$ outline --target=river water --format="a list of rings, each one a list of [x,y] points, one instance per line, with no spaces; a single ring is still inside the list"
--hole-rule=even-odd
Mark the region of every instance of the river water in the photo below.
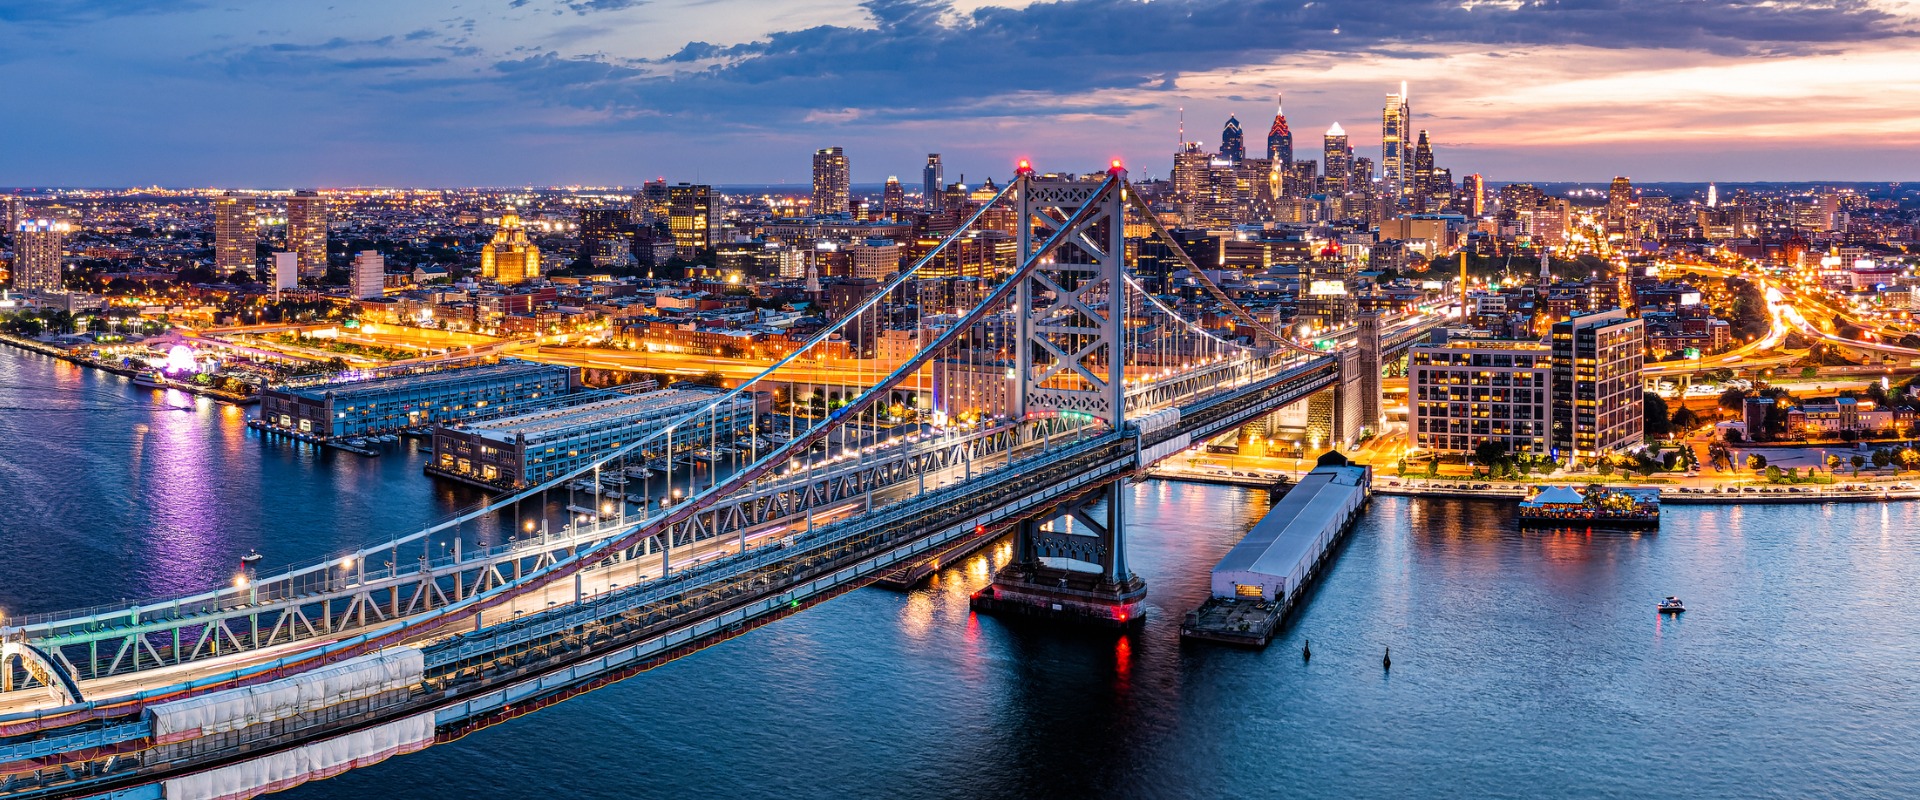
[[[865,589],[656,670],[462,740],[288,792],[290,799],[722,796],[734,798],[1693,797],[1920,796],[1920,505],[1672,506],[1659,534],[1518,531],[1504,503],[1378,498],[1287,633],[1264,652],[1179,642],[1179,616],[1205,597],[1207,571],[1266,509],[1265,492],[1150,481],[1129,495],[1132,564],[1151,584],[1149,623],[1130,637],[1072,632],[971,614],[965,602],[1006,548],[955,566],[910,595]],[[372,460],[260,439],[239,412],[18,351],[0,351],[0,609],[33,612],[215,585],[229,579],[240,554],[257,547],[274,561],[311,559],[440,517],[475,497],[425,478],[410,444]],[[1691,609],[1682,618],[1658,619],[1654,601],[1681,594]]]

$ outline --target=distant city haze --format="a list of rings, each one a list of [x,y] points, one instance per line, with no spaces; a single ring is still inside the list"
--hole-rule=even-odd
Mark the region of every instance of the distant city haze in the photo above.
[[[1389,0],[1366,4],[1207,0],[1143,3],[1071,0],[1020,6],[881,0],[860,4],[758,0],[500,0],[457,6],[346,0],[325,4],[222,4],[173,0],[74,0],[0,6],[0,57],[9,81],[8,123],[0,128],[0,186],[316,186],[635,185],[654,177],[718,184],[808,183],[815,150],[843,146],[853,184],[878,184],[891,175],[916,188],[926,152],[943,153],[947,181],[1003,177],[1020,157],[1045,170],[1093,170],[1118,157],[1142,178],[1169,172],[1184,112],[1186,137],[1215,152],[1230,114],[1260,141],[1280,92],[1303,151],[1338,121],[1359,155],[1380,156],[1383,98],[1408,82],[1409,131],[1428,130],[1456,174],[1481,173],[1489,181],[1697,180],[1920,180],[1920,5],[1892,0],[1770,4],[1628,0],[1591,8]]]

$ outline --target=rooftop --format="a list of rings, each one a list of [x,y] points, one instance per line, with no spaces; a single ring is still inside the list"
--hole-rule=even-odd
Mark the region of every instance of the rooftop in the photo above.
[[[551,409],[461,425],[460,428],[500,442],[510,442],[520,436],[533,441],[626,418],[639,422],[648,418],[659,419],[665,410],[676,416],[714,399],[718,390],[663,389],[568,407]]]

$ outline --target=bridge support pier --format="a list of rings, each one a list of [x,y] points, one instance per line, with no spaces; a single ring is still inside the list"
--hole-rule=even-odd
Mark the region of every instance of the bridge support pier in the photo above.
[[[1019,523],[1015,533],[1015,560],[996,575],[993,584],[971,596],[973,608],[997,614],[1032,617],[1120,630],[1137,628],[1143,621],[1147,584],[1127,566],[1125,552],[1124,478],[1094,492],[1063,502]],[[1088,531],[1082,534],[1069,519]]]

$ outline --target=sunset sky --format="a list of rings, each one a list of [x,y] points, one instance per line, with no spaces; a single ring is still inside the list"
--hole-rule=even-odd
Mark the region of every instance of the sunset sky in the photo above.
[[[877,182],[894,173],[913,186],[926,151],[945,153],[949,179],[1007,175],[1015,158],[1031,157],[1041,169],[1090,169],[1119,156],[1138,174],[1165,175],[1184,107],[1189,137],[1214,147],[1227,114],[1237,114],[1258,151],[1281,91],[1301,157],[1317,157],[1320,133],[1337,120],[1377,162],[1382,95],[1409,81],[1416,128],[1431,130],[1442,166],[1496,180],[1852,180],[1920,180],[1920,0],[1588,0],[1132,1],[1076,0],[1015,5],[877,0],[863,4],[753,0],[472,0],[435,4],[400,1],[0,0],[0,72],[7,86],[0,112],[0,185],[244,186],[634,184],[651,177],[719,183],[806,181],[813,148],[845,146],[856,183]]]

